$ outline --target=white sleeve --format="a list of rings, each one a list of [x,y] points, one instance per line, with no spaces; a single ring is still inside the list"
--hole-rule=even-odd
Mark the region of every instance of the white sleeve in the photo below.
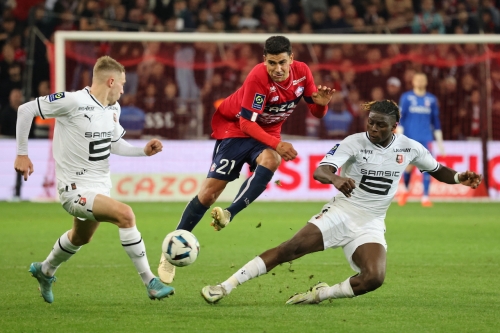
[[[28,140],[29,134],[34,117],[40,115],[37,109],[36,101],[31,101],[20,105],[17,112],[16,135],[17,151],[17,155],[28,155]]]
[[[132,145],[123,139],[121,137],[118,141],[114,142],[111,143],[111,153],[118,155],[125,156],[147,156],[145,152],[143,147],[136,147]]]
[[[418,167],[421,172],[433,172],[437,171],[440,165],[434,158],[431,154],[424,146],[417,142],[415,142],[416,146],[417,155],[410,163]]]
[[[355,156],[355,149],[353,149],[353,140],[349,137],[347,137],[338,144],[335,145],[325,156],[320,162],[319,165],[330,165],[334,167],[338,170],[343,165],[353,156]]]
[[[60,117],[65,116],[75,107],[74,103],[74,97],[73,93],[64,92],[61,92],[39,97],[35,99],[39,114],[43,119]]]

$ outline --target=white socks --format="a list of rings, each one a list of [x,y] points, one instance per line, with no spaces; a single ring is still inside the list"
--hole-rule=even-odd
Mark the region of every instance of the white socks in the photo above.
[[[82,246],[76,246],[71,243],[68,237],[69,230],[67,231],[56,241],[51,252],[46,259],[42,263],[42,273],[47,276],[52,277],[55,273],[60,264],[70,259]]]
[[[327,288],[321,288],[319,291],[319,297],[321,301],[328,299],[347,298],[351,298],[355,296],[353,292],[352,288],[350,284],[350,277],[348,279],[331,287]]]
[[[119,234],[121,243],[125,251],[129,256],[135,266],[137,271],[141,277],[145,285],[147,286],[151,280],[155,277],[150,268],[146,253],[145,245],[142,239],[141,235],[136,226],[129,228],[119,228]]]
[[[247,281],[251,279],[267,273],[267,269],[265,264],[263,260],[258,256],[250,261],[244,266],[234,274],[231,277],[221,284],[225,290],[228,295],[237,285],[242,284]]]

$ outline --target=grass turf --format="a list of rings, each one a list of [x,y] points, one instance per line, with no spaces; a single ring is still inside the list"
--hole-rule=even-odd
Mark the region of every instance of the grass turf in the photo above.
[[[29,263],[44,260],[58,236],[71,227],[71,217],[57,204],[17,203],[0,203],[1,229],[0,256],[0,332],[319,332],[498,332],[500,325],[500,290],[499,204],[495,203],[436,203],[432,209],[421,208],[419,204],[411,203],[404,207],[391,206],[387,219],[388,263],[386,281],[379,290],[360,297],[307,306],[284,306],[285,300],[294,293],[304,291],[319,280],[332,284],[345,280],[352,273],[340,249],[316,253],[278,267],[270,273],[239,287],[217,305],[207,305],[198,294],[203,286],[223,281],[256,255],[291,237],[314,214],[321,209],[323,203],[265,203],[257,202],[239,215],[230,227],[221,232],[213,232],[209,226],[208,214],[194,231],[201,244],[200,256],[194,266],[178,269],[175,283],[176,295],[161,302],[152,302],[120,244],[116,227],[110,224],[102,224],[90,244],[86,246],[57,272],[58,281],[54,287],[55,303],[44,303],[37,290],[37,283],[28,273]],[[159,258],[161,242],[166,233],[174,228],[186,203],[132,203],[154,273]]]

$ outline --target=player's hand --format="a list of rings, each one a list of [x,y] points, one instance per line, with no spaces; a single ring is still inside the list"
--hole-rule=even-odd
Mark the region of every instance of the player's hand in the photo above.
[[[314,92],[311,96],[315,104],[316,104],[323,106],[327,106],[330,101],[332,97],[336,90],[325,86],[318,85],[318,91]]]
[[[34,171],[34,168],[32,163],[28,155],[18,155],[16,158],[14,165],[15,170],[19,173],[23,174],[25,182],[28,178]]]
[[[296,157],[298,153],[297,152],[294,148],[293,145],[287,142],[280,142],[276,148],[276,152],[286,161],[288,161],[292,160]]]
[[[144,149],[144,151],[147,156],[151,156],[156,154],[162,151],[163,146],[161,142],[157,139],[151,139],[146,145]]]
[[[351,197],[351,194],[355,187],[356,188],[354,179],[348,178],[347,178],[334,175],[335,176],[333,180],[332,181],[333,185],[342,193],[347,197]]]
[[[482,175],[471,171],[464,171],[466,172],[459,173],[458,178],[461,184],[467,186],[472,187],[470,188],[475,189],[478,187],[482,180]]]

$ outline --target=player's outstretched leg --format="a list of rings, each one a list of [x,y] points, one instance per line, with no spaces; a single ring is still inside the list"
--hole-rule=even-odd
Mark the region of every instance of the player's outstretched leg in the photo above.
[[[64,233],[55,243],[47,258],[42,262],[36,262],[32,263],[29,270],[33,277],[37,278],[39,285],[39,289],[44,300],[49,303],[52,303],[54,299],[52,289],[52,285],[56,280],[55,273],[56,271],[62,263],[70,259],[82,246],[74,245],[69,239],[69,235],[71,230]]]
[[[382,285],[385,277],[386,255],[386,249],[382,244],[376,243],[366,243],[359,246],[353,253],[351,265],[360,273],[342,282],[330,287],[325,283],[319,283],[312,287],[309,291],[291,296],[286,302],[286,304],[317,304],[327,299],[350,298],[364,294],[377,289]]]
[[[161,283],[159,279],[151,271],[147,257],[145,245],[141,235],[137,228],[135,221],[135,216],[130,206],[100,194],[95,197],[93,205],[93,214],[97,220],[109,221],[118,226],[120,242],[123,248],[131,260],[146,287],[149,298],[154,299],[161,299],[173,294],[174,289]]]
[[[265,274],[273,269],[278,265],[282,263],[297,259],[309,253],[320,251],[324,250],[323,237],[320,230],[313,224],[309,223],[289,240],[272,249],[266,251],[253,259],[221,284],[208,286],[204,287],[201,291],[201,295],[207,302],[212,304],[216,303],[231,293],[233,289],[249,280]]]
[[[271,180],[281,161],[280,157],[274,150],[266,149],[261,153],[256,160],[258,164],[254,172],[242,185],[238,193],[230,206],[224,210],[220,207],[216,207],[213,209],[211,214],[213,219],[211,225],[218,231],[225,227],[238,213],[249,205],[262,194]]]

